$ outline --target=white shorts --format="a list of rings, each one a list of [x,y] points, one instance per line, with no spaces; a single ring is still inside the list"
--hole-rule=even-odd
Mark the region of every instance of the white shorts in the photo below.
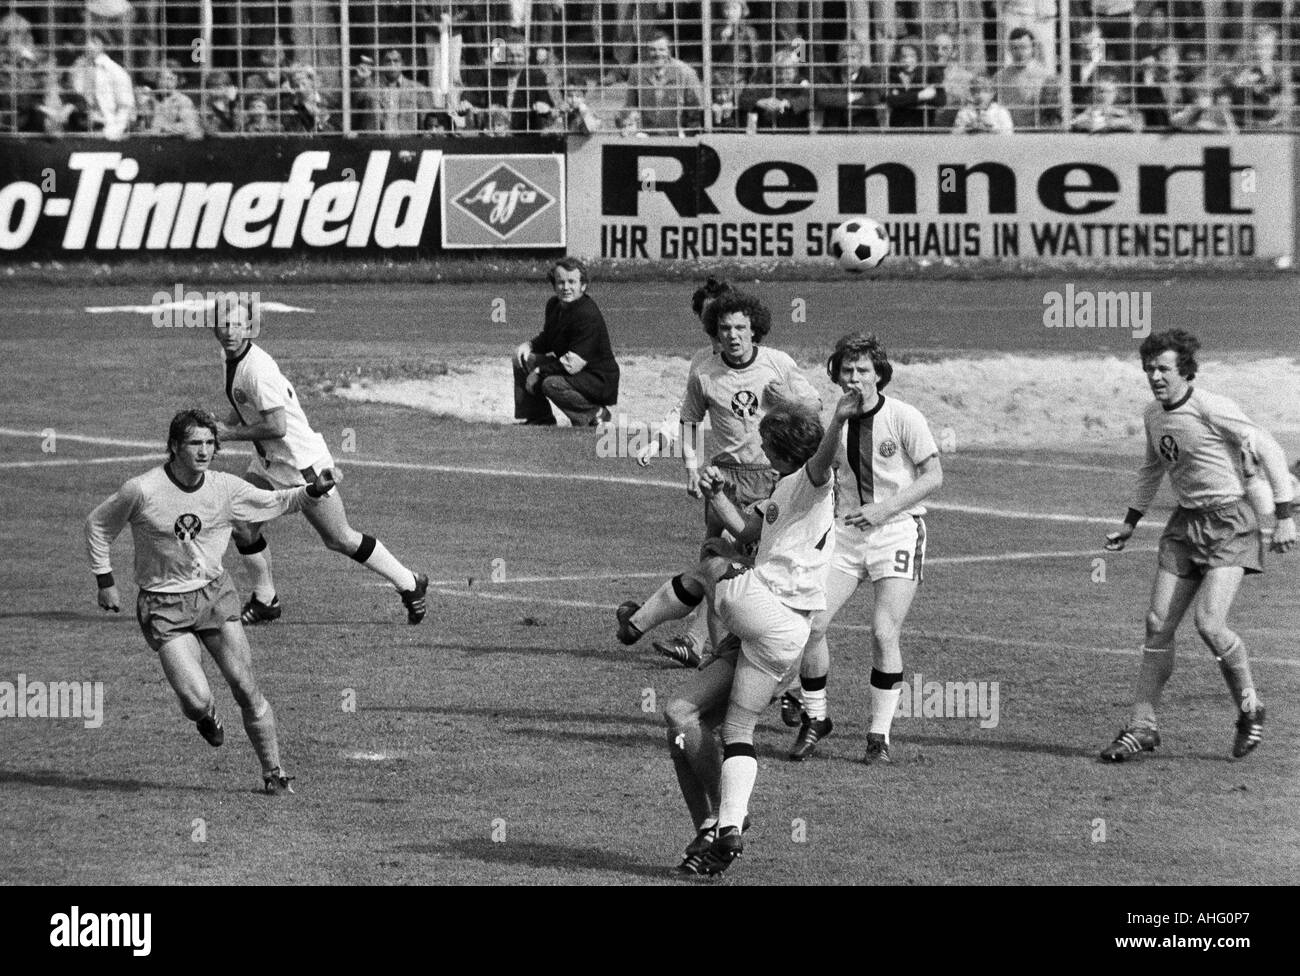
[[[302,486],[314,480],[317,473],[323,469],[335,465],[332,457],[327,454],[306,468],[296,469],[284,462],[272,461],[265,461],[255,453],[246,472],[246,476],[254,476],[267,482],[275,489],[288,489]]]
[[[868,579],[873,581],[886,578],[912,579],[920,583],[923,578],[923,565],[926,547],[926,533],[924,521],[919,517],[906,517],[875,527],[865,532],[837,520],[835,524],[835,547],[830,565],[832,569],[844,575],[861,580]]]
[[[749,661],[778,682],[797,666],[809,637],[811,613],[796,611],[780,601],[753,572],[749,571],[718,582],[714,589],[714,609],[730,632],[741,639],[741,651]]]

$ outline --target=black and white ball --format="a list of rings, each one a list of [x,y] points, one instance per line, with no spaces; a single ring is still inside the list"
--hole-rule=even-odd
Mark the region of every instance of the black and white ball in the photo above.
[[[877,267],[890,252],[890,242],[884,227],[875,220],[864,217],[854,217],[837,227],[831,236],[830,253],[840,267],[851,272],[864,272]]]

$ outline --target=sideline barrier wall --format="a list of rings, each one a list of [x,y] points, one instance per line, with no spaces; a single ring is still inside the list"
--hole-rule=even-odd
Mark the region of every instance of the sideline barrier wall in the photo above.
[[[588,258],[677,261],[717,259],[762,263],[825,260],[831,231],[854,215],[868,215],[887,225],[895,256],[936,260],[1107,260],[1234,261],[1244,258],[1290,259],[1295,241],[1295,140],[1289,136],[1085,136],[1020,134],[1009,137],[927,136],[716,136],[687,140],[627,139],[569,141],[570,251]]]
[[[111,143],[102,140],[6,141],[0,145],[0,260],[89,256],[110,262],[114,257],[295,254],[425,256],[447,249],[564,249],[565,241],[564,141],[555,138],[459,139],[344,139],[307,141],[291,138],[194,142],[147,138]]]

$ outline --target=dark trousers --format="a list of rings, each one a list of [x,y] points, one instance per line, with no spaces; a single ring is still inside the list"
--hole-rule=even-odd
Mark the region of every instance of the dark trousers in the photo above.
[[[587,427],[597,422],[602,412],[601,405],[594,403],[573,387],[567,375],[562,373],[540,376],[531,376],[534,368],[547,357],[530,356],[526,368],[522,370],[516,360],[513,367],[514,380],[515,418],[541,424],[555,423],[552,403],[561,410],[575,427]]]

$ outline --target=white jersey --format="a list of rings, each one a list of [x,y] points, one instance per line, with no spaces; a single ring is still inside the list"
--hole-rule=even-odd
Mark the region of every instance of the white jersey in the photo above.
[[[324,438],[311,428],[292,385],[284,376],[273,358],[258,346],[249,343],[248,347],[237,359],[225,361],[225,388],[227,396],[243,424],[250,425],[262,422],[262,412],[280,408],[284,410],[286,428],[284,437],[252,441],[259,456],[269,464],[278,463],[300,471],[315,465],[330,456]]]
[[[811,482],[805,467],[781,479],[770,497],[754,506],[763,517],[763,525],[753,572],[785,605],[797,610],[812,611],[825,609],[825,573],[834,550],[834,515],[833,480],[818,488]]]
[[[135,579],[139,589],[167,593],[183,593],[200,589],[223,576],[222,558],[230,540],[232,520],[259,523],[299,510],[309,502],[305,487],[280,491],[265,491],[224,472],[206,471],[196,488],[181,487],[164,464],[129,480],[90,514],[86,523],[86,536],[92,571],[97,574],[110,573],[110,544],[129,523],[133,535]]]
[[[698,353],[691,366],[699,359],[700,365],[688,378],[687,389],[681,412],[681,421],[685,424],[699,424],[706,416],[710,419],[717,453],[714,461],[724,464],[769,466],[761,448],[759,424],[766,410],[762,402],[764,390],[772,381],[781,381],[794,395],[807,397],[815,402],[816,393],[787,353],[757,345],[748,363],[739,367],[730,365],[721,354],[704,361]]]
[[[917,480],[917,467],[940,452],[920,410],[898,400],[880,395],[877,405],[865,415],[852,418],[845,424],[833,466],[836,489],[836,516],[841,519],[868,504],[888,501]],[[895,517],[901,519],[924,515],[927,510],[919,502]]]

